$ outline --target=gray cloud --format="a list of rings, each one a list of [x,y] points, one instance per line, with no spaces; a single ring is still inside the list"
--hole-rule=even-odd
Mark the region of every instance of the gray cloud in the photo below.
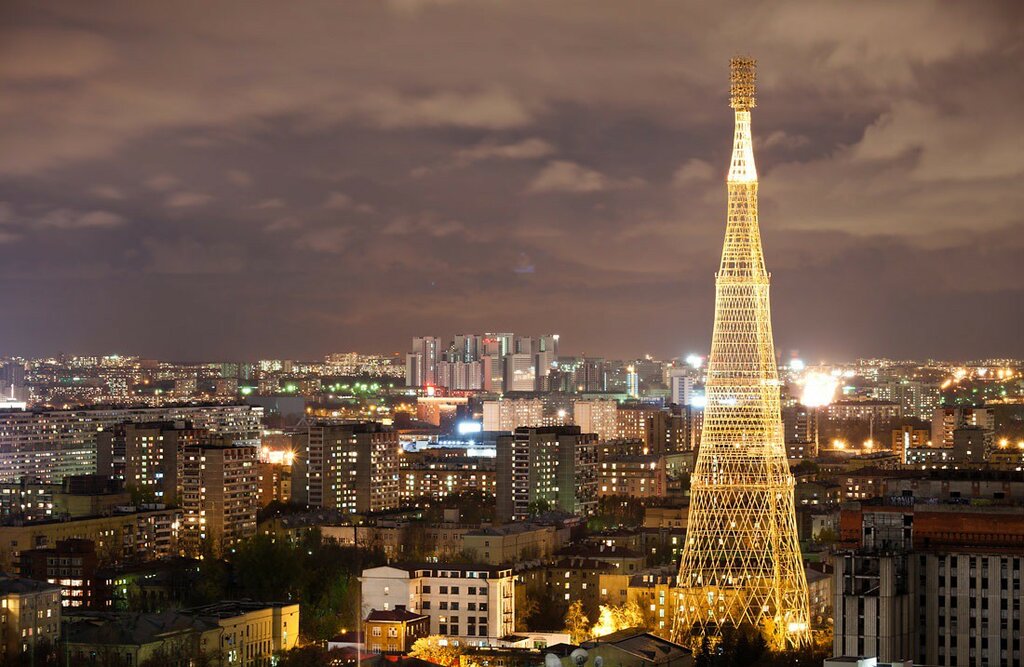
[[[4,2],[0,20],[0,277],[9,288],[0,293],[0,352],[121,351],[184,357],[314,356],[341,348],[402,350],[409,335],[466,329],[559,330],[569,350],[611,355],[681,353],[706,346],[725,215],[725,179],[731,140],[731,113],[727,106],[727,58],[739,50],[760,58],[759,104],[754,119],[765,249],[771,271],[778,345],[813,357],[894,354],[945,356],[1020,355],[1024,280],[1015,264],[1021,253],[1024,156],[1014,114],[1020,103],[1021,9],[1017,3],[747,3],[744,12],[708,3],[657,3],[628,8],[612,0],[587,3],[420,1],[320,3],[301,13],[274,2],[80,3]],[[159,306],[172,301],[195,322],[218,321],[220,336]]]

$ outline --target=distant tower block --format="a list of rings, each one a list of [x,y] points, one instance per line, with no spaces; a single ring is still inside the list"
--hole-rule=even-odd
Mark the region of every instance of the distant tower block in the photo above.
[[[727,182],[728,198],[727,222],[720,269],[716,276],[716,311],[705,393],[706,397],[701,444],[692,477],[689,522],[679,573],[680,608],[675,629],[678,640],[699,643],[702,636],[718,637],[724,628],[750,625],[760,629],[774,648],[802,646],[810,642],[808,594],[797,534],[794,500],[794,480],[787,463],[780,407],[780,393],[770,320],[769,277],[764,264],[757,215],[757,177],[751,141],[750,111],[755,105],[755,61],[746,57],[731,60],[731,102],[735,112],[734,148]]]

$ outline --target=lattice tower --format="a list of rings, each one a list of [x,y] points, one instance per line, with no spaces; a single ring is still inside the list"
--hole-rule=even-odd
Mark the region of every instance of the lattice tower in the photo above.
[[[758,185],[751,140],[751,109],[755,107],[755,60],[735,57],[731,62],[731,107],[735,109],[734,147],[727,180],[728,216],[720,269],[716,275],[716,303],[712,345],[707,369],[706,402],[700,447],[691,480],[691,496],[687,535],[679,572],[680,607],[675,632],[680,641],[698,643],[704,634],[715,640],[726,626],[752,625],[760,629],[773,647],[802,646],[810,641],[807,585],[797,534],[794,500],[794,481],[786,459],[780,409],[780,390],[770,321],[769,276],[765,268],[758,225],[757,204]]]

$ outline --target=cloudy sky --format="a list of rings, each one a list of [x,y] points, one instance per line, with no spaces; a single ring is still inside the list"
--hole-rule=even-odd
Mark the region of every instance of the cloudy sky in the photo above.
[[[725,177],[733,120],[727,104],[729,55],[745,52],[759,59],[759,104],[754,117],[765,253],[772,275],[776,346],[814,360],[886,355],[945,358],[1024,355],[1024,135],[1017,119],[1024,96],[1024,16],[1019,3],[757,3],[445,0],[254,2],[62,2],[6,0],[0,14],[0,354],[124,352],[178,359],[313,358],[335,350],[405,351],[410,336],[488,330],[561,333],[566,352],[623,357],[650,353],[666,357],[707,348],[713,317],[713,279],[724,231]]]

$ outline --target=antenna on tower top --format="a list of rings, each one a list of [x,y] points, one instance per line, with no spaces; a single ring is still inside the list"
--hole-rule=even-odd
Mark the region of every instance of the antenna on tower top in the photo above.
[[[731,91],[730,106],[738,111],[748,111],[756,106],[755,90],[756,76],[756,59],[741,56],[730,59],[730,73]]]

